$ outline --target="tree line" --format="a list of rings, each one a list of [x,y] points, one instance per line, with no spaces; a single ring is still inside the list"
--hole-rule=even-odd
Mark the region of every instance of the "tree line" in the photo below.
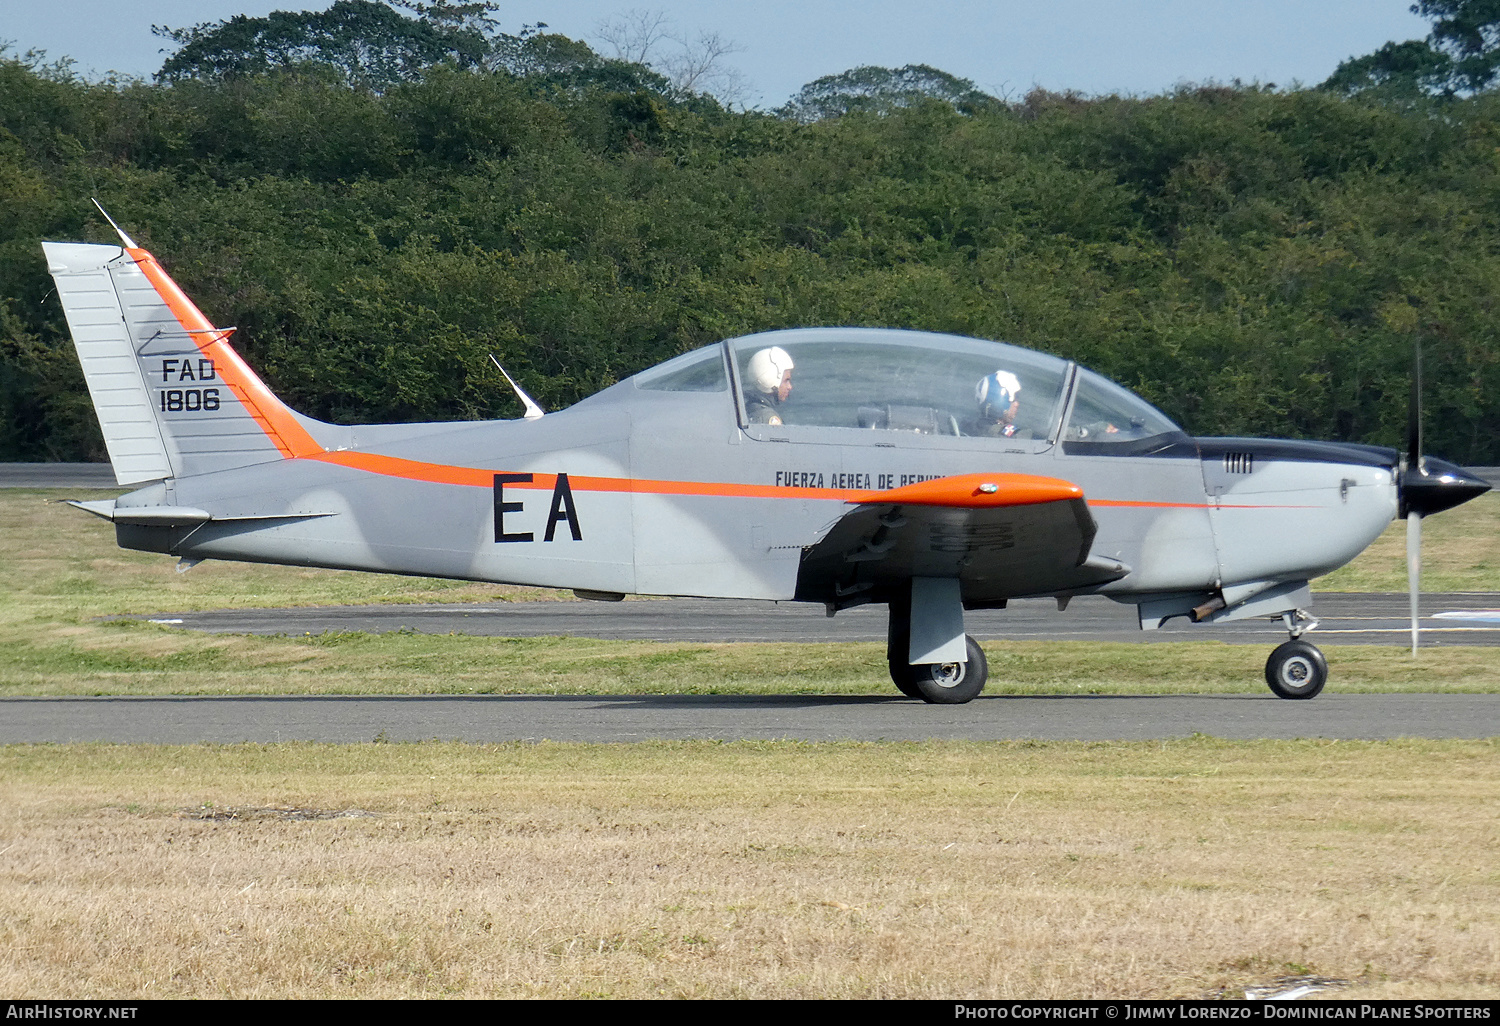
[[[1493,307],[1500,266],[1500,101],[1486,86],[1389,88],[1389,77],[1303,90],[1241,85],[1194,87],[1142,98],[1037,92],[1007,103],[935,68],[858,69],[812,83],[779,112],[734,109],[640,61],[609,57],[537,26],[511,36],[494,30],[491,4],[389,4],[338,0],[309,42],[290,23],[248,18],[164,33],[178,45],[155,81],[87,81],[35,55],[0,54],[0,460],[103,459],[102,444],[38,241],[115,241],[90,196],[158,257],[280,395],[309,415],[345,423],[519,416],[518,404],[486,355],[492,353],[549,409],[558,409],[668,356],[732,335],[779,327],[840,324],[921,328],[1011,341],[1077,360],[1138,391],[1194,433],[1314,437],[1401,445],[1414,345],[1423,346],[1427,451],[1469,464],[1500,464],[1500,349]],[[356,14],[410,36],[411,52],[361,44]]]

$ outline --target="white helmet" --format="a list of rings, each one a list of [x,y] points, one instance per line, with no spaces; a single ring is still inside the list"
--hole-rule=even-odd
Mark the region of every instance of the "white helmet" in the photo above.
[[[756,389],[763,393],[775,393],[783,381],[784,374],[794,368],[794,364],[789,354],[782,348],[775,346],[756,352],[750,360],[747,368],[749,379]]]
[[[1021,387],[1019,380],[1013,373],[1003,370],[997,370],[979,381],[975,390],[976,401],[982,414],[998,418],[1006,412],[1017,397]]]

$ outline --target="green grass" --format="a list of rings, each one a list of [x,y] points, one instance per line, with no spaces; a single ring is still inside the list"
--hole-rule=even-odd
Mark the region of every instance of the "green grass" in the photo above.
[[[0,696],[38,695],[383,694],[623,694],[890,695],[882,643],[716,644],[635,642],[553,637],[511,639],[397,632],[285,636],[205,635],[135,620],[22,631],[1,627]],[[1260,693],[1266,647],[1209,641],[1147,644],[1026,641],[985,643],[990,669],[989,695]],[[1338,646],[1328,648],[1332,691],[1490,693],[1500,691],[1500,662],[1492,648],[1461,646],[1427,649],[1415,661],[1398,646]]]
[[[101,619],[123,614],[243,607],[390,602],[494,602],[571,598],[567,593],[359,573],[210,562],[178,575],[170,557],[117,549],[111,525],[59,503],[60,491],[0,490],[0,696],[195,694],[890,694],[882,644],[717,644],[629,642],[570,638],[515,639],[350,632],[298,637],[201,634],[150,623]],[[1175,643],[993,642],[984,646],[991,665],[987,694],[1112,694],[1260,692],[1265,648],[1200,641]],[[1457,646],[1428,649],[1415,661],[1395,646],[1330,646],[1331,691],[1500,692],[1500,661],[1491,649]],[[1430,589],[1497,590],[1500,584],[1484,566],[1500,565],[1500,500],[1489,496],[1432,520],[1427,530]],[[1321,582],[1324,591],[1383,581],[1384,540],[1353,565]]]

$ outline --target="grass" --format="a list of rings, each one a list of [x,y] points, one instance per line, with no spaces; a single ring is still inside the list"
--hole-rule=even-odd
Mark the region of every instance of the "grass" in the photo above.
[[[1231,997],[1292,975],[1336,979],[1343,998],[1493,998],[1500,994],[1499,741],[1225,742],[1199,737],[1158,743],[713,744],[7,745],[0,754],[0,994],[59,998],[516,997],[904,998]],[[114,613],[343,602],[498,601],[567,596],[435,581],[211,562],[178,576],[167,557],[118,551],[108,525],[56,504],[57,493],[0,492],[0,695],[83,694],[578,692],[882,693],[888,692],[880,645],[705,645],[349,633],[296,638],[204,635],[147,623],[97,620]],[[993,693],[1260,691],[1260,649],[1209,642],[1140,645],[988,644]],[[1335,690],[1500,690],[1494,649],[1434,648],[1414,665],[1398,648],[1331,648]],[[1428,563],[1493,562],[1495,506],[1446,535],[1428,525]],[[1470,566],[1427,586],[1495,589],[1491,571]],[[1351,569],[1352,581],[1383,581],[1375,549]]]
[[[1500,592],[1500,493],[1492,491],[1463,505],[1423,520],[1423,564],[1421,588],[1431,592]],[[1314,582],[1314,591],[1337,592],[1407,592],[1408,586],[1406,571],[1406,522],[1394,522],[1364,553],[1342,568]]]
[[[117,549],[111,525],[61,504],[58,492],[10,490],[0,496],[0,696],[127,694],[637,694],[641,693],[886,694],[889,690],[881,644],[772,645],[624,642],[569,638],[505,639],[399,633],[271,637],[208,635],[135,621],[100,621],[109,615],[217,608],[380,602],[495,602],[571,598],[567,593],[347,572],[209,562],[178,575],[169,557]],[[993,642],[987,644],[991,694],[1259,693],[1265,652],[1259,648],[1205,641],[1146,645],[1069,642]],[[1341,646],[1329,648],[1333,691],[1500,691],[1500,664],[1492,649],[1459,646],[1428,649],[1415,663],[1397,646]],[[1496,585],[1481,567],[1500,566],[1500,499],[1488,496],[1432,520],[1427,529],[1428,561],[1447,568],[1428,575],[1428,586]],[[1384,540],[1347,570],[1356,580],[1378,580]]]
[[[209,636],[135,621],[54,627],[36,634],[0,627],[0,696],[83,695],[717,694],[890,694],[882,644],[716,644],[635,642],[551,637],[518,639],[356,632],[298,637]],[[1261,693],[1265,648],[1205,641],[1147,645],[1028,641],[985,643],[991,678],[985,694],[1128,694]],[[1500,691],[1500,663],[1493,648],[1462,646],[1427,649],[1415,662],[1399,647],[1341,646],[1327,648],[1333,691],[1372,693],[1416,692],[1493,693]]]
[[[1202,737],[1162,743],[1071,743],[484,745],[5,746],[0,762],[0,991],[14,997],[347,997],[1068,998],[1240,996],[1247,987],[1307,974],[1346,981],[1335,997],[1495,998],[1500,992],[1500,875],[1492,854],[1500,837],[1500,752],[1493,742],[1222,742]]]

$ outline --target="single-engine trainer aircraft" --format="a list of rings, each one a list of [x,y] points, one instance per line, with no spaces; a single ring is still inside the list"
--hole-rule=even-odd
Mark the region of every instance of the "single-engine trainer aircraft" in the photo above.
[[[823,602],[829,614],[870,602],[889,606],[889,671],[901,693],[933,703],[967,703],[986,683],[986,657],[964,628],[965,610],[1001,607],[1013,597],[1099,595],[1137,606],[1142,630],[1180,616],[1202,623],[1250,617],[1281,618],[1292,639],[1271,652],[1265,678],[1279,697],[1310,699],[1325,685],[1326,661],[1301,635],[1311,626],[1309,580],[1352,560],[1399,514],[1411,522],[1481,494],[1489,486],[1455,466],[1422,455],[1416,430],[1407,453],[1366,445],[1240,438],[1194,438],[1133,393],[1072,362],[1007,344],[915,331],[822,327],[753,334],[685,353],[558,412],[544,413],[517,388],[528,410],[523,420],[362,426],[324,424],[289,409],[265,385],[150,254],[120,231],[122,246],[46,242],[44,246],[119,484],[143,486],[115,500],[74,503],[115,523],[120,546],[178,556],[338,568],[571,589],[585,599],[616,600],[629,593]]]

